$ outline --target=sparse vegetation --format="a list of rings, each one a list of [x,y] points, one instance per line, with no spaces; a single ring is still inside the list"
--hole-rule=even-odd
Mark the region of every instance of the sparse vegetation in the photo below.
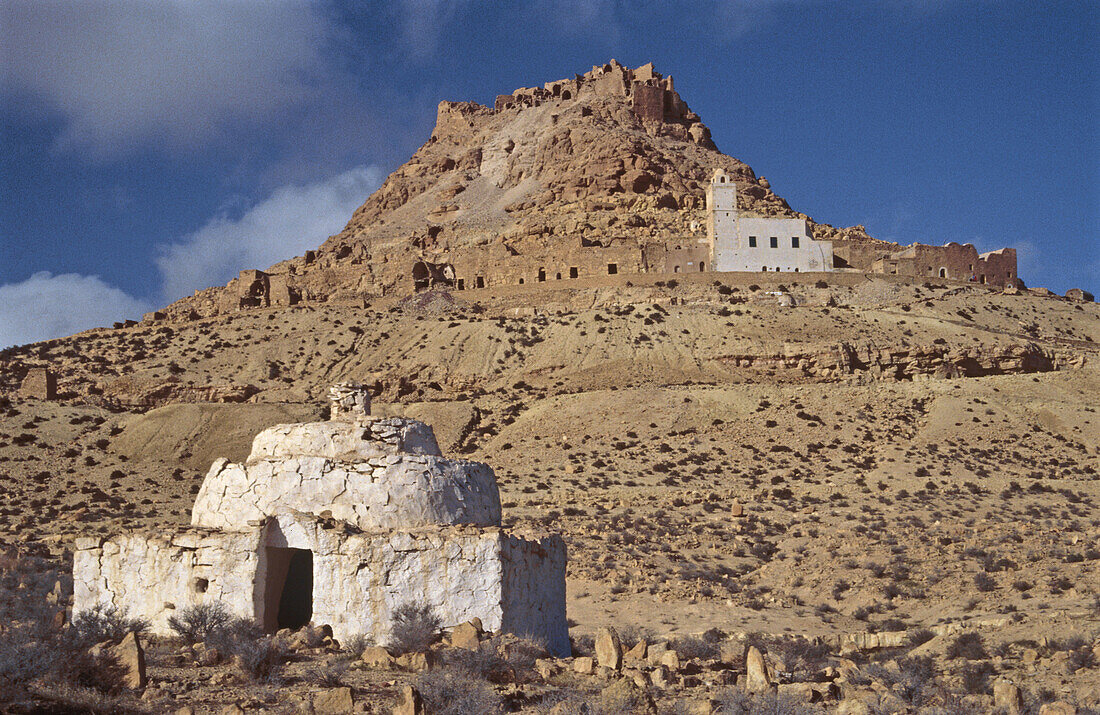
[[[418,602],[411,602],[402,605],[394,610],[391,622],[392,637],[391,648],[398,653],[423,652],[439,637],[441,626],[440,618],[429,604]]]

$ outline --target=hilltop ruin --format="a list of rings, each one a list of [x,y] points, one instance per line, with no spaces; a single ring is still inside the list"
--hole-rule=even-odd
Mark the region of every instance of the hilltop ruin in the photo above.
[[[837,229],[793,210],[751,167],[718,151],[705,124],[676,91],[673,79],[657,72],[651,63],[632,70],[613,60],[586,73],[497,96],[491,107],[473,102],[440,102],[435,126],[428,141],[357,210],[343,230],[314,251],[263,270],[247,269],[225,287],[206,289],[146,317],[150,320],[187,319],[265,307],[410,294],[432,288],[462,291],[583,279],[612,285],[634,274],[666,274],[724,271],[850,271],[1017,286],[1015,250],[1007,249],[979,255],[972,245],[904,246],[870,238],[861,226]],[[715,239],[711,182],[716,173],[727,178],[732,204],[721,207],[760,231],[761,249],[784,253],[731,258],[733,250],[747,251],[749,235]],[[762,233],[777,220],[787,221],[778,232]]]

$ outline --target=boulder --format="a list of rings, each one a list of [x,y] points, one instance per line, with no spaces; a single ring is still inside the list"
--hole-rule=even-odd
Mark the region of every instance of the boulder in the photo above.
[[[667,644],[662,642],[648,646],[647,651],[647,661],[650,665],[655,666],[660,664],[661,658],[667,649]]]
[[[745,690],[752,693],[761,693],[770,690],[772,686],[772,680],[768,671],[767,665],[761,652],[754,646],[749,646],[745,659],[746,669],[746,675]]]
[[[378,646],[369,646],[364,649],[360,659],[362,663],[371,668],[386,669],[394,667],[395,660],[386,649]]]
[[[657,710],[654,702],[645,689],[638,686],[631,678],[621,678],[602,690],[600,698],[603,709],[609,712],[622,713],[644,713],[656,715]]]
[[[1004,712],[1008,715],[1019,715],[1024,712],[1022,695],[1018,687],[1008,680],[1000,679],[994,683],[993,689],[994,707]]]
[[[661,666],[657,666],[650,674],[650,682],[656,687],[663,689],[668,688],[672,683],[673,678],[668,668]]]
[[[344,715],[353,711],[353,700],[351,688],[345,686],[328,689],[313,693],[311,700],[312,704],[312,710],[315,715]]]
[[[616,670],[621,670],[623,661],[623,653],[619,636],[614,628],[601,627],[597,632],[595,643],[595,651],[599,665]]]
[[[401,690],[401,695],[397,704],[392,711],[392,715],[424,715],[424,707],[422,699],[418,691],[412,685],[404,685]]]
[[[799,702],[810,703],[821,700],[821,693],[815,688],[813,683],[800,682],[796,683],[781,684],[777,686],[777,691],[779,695]]]
[[[856,699],[847,699],[838,704],[836,711],[836,715],[871,715],[872,711],[870,706],[864,701]]]
[[[667,650],[662,655],[660,661],[660,665],[664,666],[670,671],[674,673],[678,672],[680,670],[681,664],[678,653],[674,650]]]
[[[535,661],[535,669],[544,680],[548,680],[558,673],[561,669],[556,660],[540,658]]]
[[[595,663],[593,658],[585,656],[574,659],[573,664],[574,672],[584,675],[592,675],[595,671]]]
[[[1057,701],[1044,704],[1039,708],[1039,715],[1076,715],[1077,710],[1075,706],[1064,701]]]
[[[715,700],[708,698],[698,700],[693,700],[687,703],[686,712],[690,715],[713,715],[722,712],[721,705]]]
[[[646,660],[647,650],[647,645],[646,640],[642,639],[630,649],[624,653],[624,660],[628,662],[642,662]]]
[[[405,670],[412,672],[423,672],[432,668],[435,663],[435,657],[433,653],[429,651],[403,654],[395,659],[396,665]]]
[[[450,634],[450,643],[451,647],[475,651],[479,650],[480,646],[480,629],[471,622],[467,622],[455,627]]]
[[[108,649],[109,653],[119,664],[124,672],[124,686],[131,689],[139,689],[145,687],[147,682],[144,652],[137,634],[132,632],[127,634],[119,644]]]

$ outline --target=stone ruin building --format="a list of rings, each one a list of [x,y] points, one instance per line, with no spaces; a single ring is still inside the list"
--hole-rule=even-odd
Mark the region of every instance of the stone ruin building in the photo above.
[[[201,484],[189,526],[78,539],[74,556],[74,614],[100,605],[115,606],[150,622],[153,632],[169,634],[168,618],[193,605],[220,603],[236,615],[253,619],[267,631],[327,624],[339,640],[363,633],[387,644],[393,610],[409,602],[431,604],[446,628],[479,618],[486,629],[545,639],[552,654],[569,655],[565,600],[565,544],[558,534],[509,532],[501,527],[501,503],[494,473],[487,464],[442,457],[431,427],[412,419],[372,417],[366,388],[344,383],[331,388],[332,413],[328,422],[277,425],[257,434],[246,462],[215,461]]]
[[[563,79],[545,83],[541,88],[520,88],[510,94],[496,96],[493,108],[498,112],[539,106],[545,102],[563,102],[580,100],[588,95],[603,96],[616,95],[630,98],[632,111],[642,122],[685,124],[688,128],[688,135],[693,142],[713,148],[709,130],[675,91],[673,78],[664,76],[656,71],[652,62],[634,69],[628,68],[613,59],[609,63],[592,67],[591,71],[582,75],[575,75],[573,79]]]
[[[56,373],[44,367],[33,367],[28,369],[20,385],[19,393],[22,397],[33,398],[41,400],[57,400],[57,386]]]
[[[651,63],[632,69],[612,60],[585,73],[496,96],[492,108],[472,102],[440,102],[431,139],[368,200],[396,211],[421,195],[430,197],[424,216],[390,236],[399,250],[376,250],[367,242],[338,242],[262,270],[245,270],[225,287],[201,290],[165,310],[147,314],[144,320],[183,319],[310,301],[353,301],[432,290],[460,291],[603,280],[613,276],[715,272],[810,272],[840,270],[923,279],[944,279],[1015,288],[1020,285],[1014,248],[979,254],[972,244],[904,245],[872,239],[861,226],[838,230],[795,216],[750,216],[737,213],[737,200],[771,188],[767,180],[717,186],[713,179],[706,188],[707,232],[697,223],[661,234],[632,233],[630,216],[624,217],[622,234],[562,233],[534,223],[519,241],[489,240],[490,234],[454,247],[447,239],[446,228],[464,209],[459,197],[471,182],[505,170],[517,142],[503,134],[475,148],[464,143],[484,124],[497,120],[523,127],[522,118],[548,114],[552,123],[575,108],[581,117],[593,115],[593,99],[624,105],[649,133],[717,151],[706,126],[677,93],[672,76],[662,76]],[[587,200],[595,187],[627,194],[647,194],[656,179],[647,171],[626,169],[630,156],[618,171],[597,166],[605,175],[543,187],[564,205]],[[646,209],[682,211],[704,207],[702,195],[654,194]],[[447,145],[462,151],[440,157],[427,148]],[[452,175],[454,179],[433,194],[431,181]],[[382,190],[395,178],[390,196]],[[530,209],[520,201],[517,211]]]

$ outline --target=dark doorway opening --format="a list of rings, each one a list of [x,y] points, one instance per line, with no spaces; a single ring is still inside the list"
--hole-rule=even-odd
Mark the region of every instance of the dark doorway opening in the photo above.
[[[283,628],[297,629],[309,623],[312,618],[313,562],[312,552],[306,549],[268,547],[267,552],[267,581],[265,585],[265,630],[273,632]]]
[[[423,262],[419,262],[414,265],[412,273],[415,290],[423,290],[430,287],[431,278],[431,274],[427,265]]]

